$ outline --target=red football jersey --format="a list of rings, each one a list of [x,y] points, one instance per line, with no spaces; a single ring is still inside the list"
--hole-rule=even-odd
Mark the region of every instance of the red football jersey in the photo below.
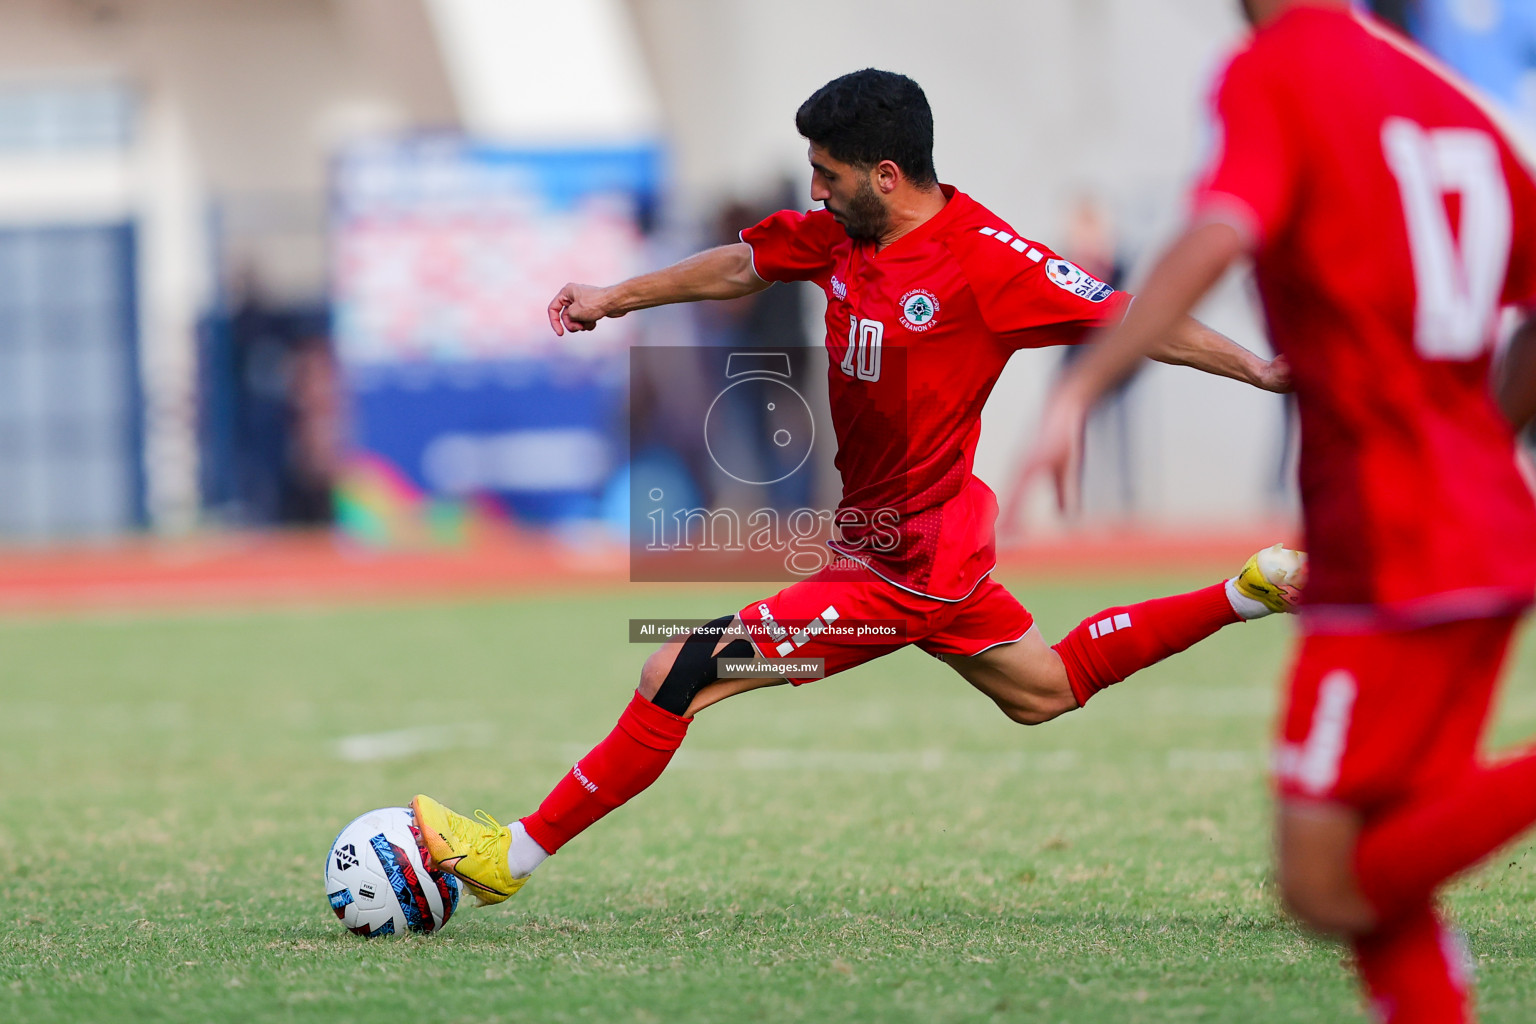
[[[1412,625],[1503,613],[1529,604],[1536,582],[1536,507],[1516,468],[1512,432],[1493,401],[1488,378],[1502,306],[1536,301],[1536,187],[1506,138],[1463,86],[1411,44],[1376,22],[1343,9],[1299,6],[1262,29],[1230,63],[1215,96],[1218,149],[1195,195],[1197,216],[1222,219],[1248,233],[1255,245],[1256,274],[1275,345],[1293,364],[1302,436],[1300,474],[1311,574],[1305,597],[1308,628],[1327,630]]]
[[[1009,224],[946,184],[947,203],[938,214],[880,251],[871,243],[852,241],[827,211],[776,213],[740,235],[752,247],[755,270],[766,281],[812,280],[825,290],[830,402],[844,492],[837,516],[844,542],[833,546],[904,589],[944,600],[960,600],[995,566],[996,497],[972,472],[981,411],[1010,354],[1017,349],[1076,343],[1092,328],[1120,320],[1130,299],[1035,242],[1018,237]]]

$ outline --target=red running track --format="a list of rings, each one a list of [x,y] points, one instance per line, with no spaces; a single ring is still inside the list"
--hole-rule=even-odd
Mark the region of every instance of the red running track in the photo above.
[[[616,545],[576,546],[537,534],[514,532],[486,536],[464,547],[409,551],[368,549],[325,532],[215,534],[171,541],[139,539],[103,545],[0,549],[0,615],[10,616],[98,610],[179,609],[304,604],[368,603],[475,597],[507,597],[613,589],[628,582],[625,549]],[[1295,527],[1278,524],[1239,533],[1074,532],[1005,551],[998,572],[1004,578],[1091,578],[1141,573],[1232,574],[1253,551],[1277,540],[1293,541]],[[697,587],[692,584],[632,584],[638,587]]]

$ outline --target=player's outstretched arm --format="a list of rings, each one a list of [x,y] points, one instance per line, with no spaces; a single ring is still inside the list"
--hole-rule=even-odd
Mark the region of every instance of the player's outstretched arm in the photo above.
[[[1536,416],[1536,314],[1528,317],[1515,334],[1501,361],[1496,384],[1496,396],[1503,411],[1516,430],[1524,429]]]
[[[1267,391],[1285,393],[1292,389],[1289,365],[1283,357],[1266,360],[1191,317],[1185,316],[1147,353],[1152,359],[1169,364],[1185,366],[1243,382]]]
[[[1036,439],[1025,461],[1020,487],[1044,474],[1053,478],[1060,506],[1066,508],[1073,484],[1088,412],[1103,394],[1176,331],[1190,310],[1246,248],[1238,231],[1223,223],[1207,223],[1188,229],[1158,261],[1124,320],[1097,342],[1059,379],[1048,398]]]
[[[753,266],[751,246],[739,242],[706,250],[663,269],[638,276],[608,287],[571,283],[566,284],[550,303],[547,311],[551,325],[557,336],[569,331],[591,331],[598,321],[606,317],[616,318],[636,310],[673,303],[714,299],[738,298],[766,289],[770,284],[758,276]]]

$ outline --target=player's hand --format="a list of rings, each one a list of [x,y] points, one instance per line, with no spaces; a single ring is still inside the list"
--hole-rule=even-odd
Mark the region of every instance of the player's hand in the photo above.
[[[1290,393],[1293,389],[1292,375],[1290,365],[1284,356],[1280,354],[1260,368],[1257,386],[1265,390],[1276,393]]]
[[[1059,388],[1049,395],[1036,437],[1007,496],[1002,517],[1005,534],[1011,535],[1021,522],[1024,505],[1029,493],[1042,477],[1049,477],[1055,488],[1058,506],[1064,512],[1078,507],[1079,467],[1089,406],[1072,392]]]
[[[568,332],[589,331],[594,329],[597,321],[606,317],[616,318],[624,315],[623,311],[613,310],[610,305],[611,289],[577,283],[567,283],[548,305],[547,312],[552,328],[558,337]]]

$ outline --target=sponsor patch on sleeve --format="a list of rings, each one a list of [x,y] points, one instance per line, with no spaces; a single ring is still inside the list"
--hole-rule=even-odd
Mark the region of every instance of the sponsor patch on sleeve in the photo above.
[[[1059,287],[1089,301],[1097,303],[1102,302],[1115,292],[1110,285],[1100,281],[1071,262],[1060,259],[1051,259],[1046,262],[1046,270],[1049,280]]]

